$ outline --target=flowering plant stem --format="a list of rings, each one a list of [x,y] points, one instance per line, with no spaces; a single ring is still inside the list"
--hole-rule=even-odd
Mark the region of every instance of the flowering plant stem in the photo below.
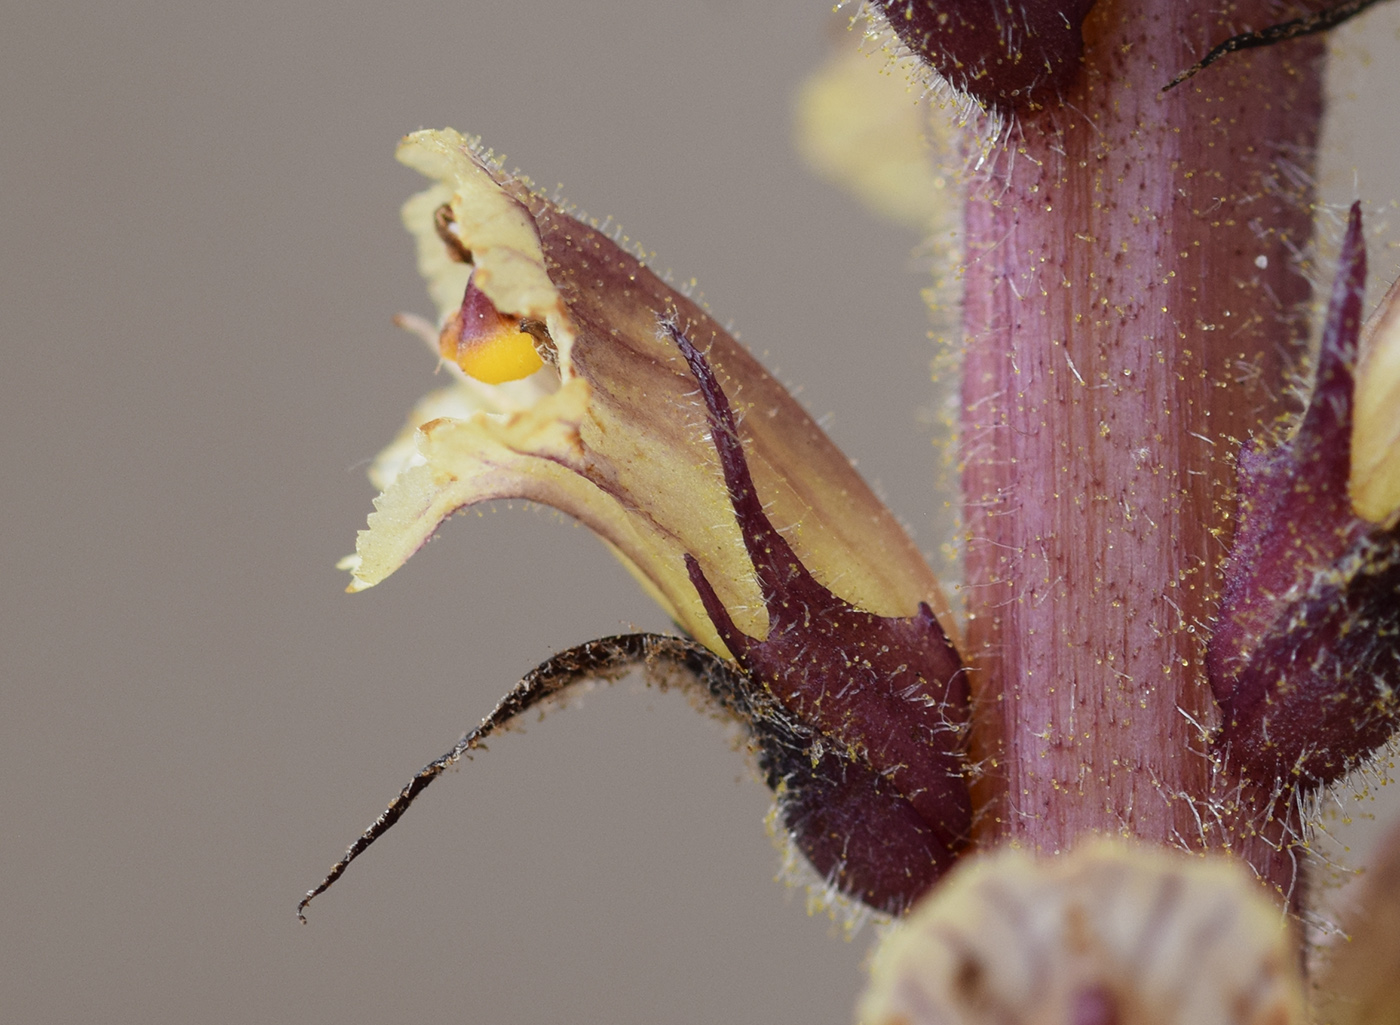
[[[980,759],[978,845],[1015,841],[1050,854],[1086,832],[1129,835],[1150,842],[1232,851],[1297,907],[1302,895],[1296,854],[1298,807],[1275,790],[1244,784],[1207,751],[1205,732],[1220,723],[1203,659],[1235,521],[1235,463],[1241,444],[1295,409],[1284,386],[1305,336],[1309,288],[1299,263],[1311,236],[1313,157],[1322,111],[1323,44],[1317,36],[1231,55],[1169,92],[1161,87],[1242,24],[1268,25],[1270,4],[1252,0],[1231,6],[1227,20],[1215,2],[1101,0],[1084,24],[1084,66],[1059,99],[1019,111],[971,183],[967,202],[962,436],[968,656],[976,667],[974,756]]]

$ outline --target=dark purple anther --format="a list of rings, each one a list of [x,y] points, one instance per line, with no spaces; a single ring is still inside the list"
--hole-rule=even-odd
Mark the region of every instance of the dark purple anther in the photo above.
[[[769,615],[768,635],[761,641],[740,632],[693,557],[686,557],[690,576],[719,635],[748,675],[764,687],[804,739],[802,747],[765,744],[762,765],[778,792],[786,824],[815,868],[844,892],[878,909],[899,913],[935,881],[969,839],[972,812],[962,753],[969,713],[969,691],[961,659],[927,605],[905,619],[877,616],[849,605],[813,578],[765,515],[747,466],[730,406],[709,365],[675,324],[664,325],[697,378],[734,512]]]
[[[1224,717],[1215,745],[1246,779],[1282,791],[1332,782],[1387,740],[1394,729],[1400,680],[1400,532],[1371,524],[1355,515],[1347,489],[1350,467],[1354,365],[1362,316],[1366,261],[1358,203],[1352,209],[1329,306],[1312,397],[1295,436],[1271,449],[1243,449],[1239,463],[1240,526],[1227,564],[1219,616],[1207,651],[1210,680]]]
[[[876,0],[874,6],[883,14],[900,40],[955,87],[972,95],[988,107],[1013,108],[1048,95],[1071,78],[1078,69],[1083,48],[1081,25],[1095,0]]]

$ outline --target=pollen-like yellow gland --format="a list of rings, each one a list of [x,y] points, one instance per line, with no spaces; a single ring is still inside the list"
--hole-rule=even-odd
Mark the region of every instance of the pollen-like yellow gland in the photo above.
[[[1354,509],[1358,516],[1375,523],[1388,523],[1400,513],[1400,281],[1393,285],[1363,328],[1356,372],[1350,482],[1350,492]]]
[[[488,384],[498,384],[527,377],[541,368],[543,363],[532,336],[521,330],[517,319],[502,315],[473,284],[468,284],[460,310],[448,319],[439,336],[440,356],[456,365],[468,376]]]

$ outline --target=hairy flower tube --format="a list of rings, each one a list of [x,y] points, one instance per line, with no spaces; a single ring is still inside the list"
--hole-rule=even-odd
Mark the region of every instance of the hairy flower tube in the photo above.
[[[636,636],[595,642],[535,671],[459,748],[421,773],[321,887],[401,814],[422,786],[498,726],[577,679],[612,675],[631,662],[659,676],[678,672],[702,677],[700,691],[744,727],[794,842],[829,886],[878,910],[899,913],[936,880],[970,838],[972,811],[963,758],[970,693],[945,599],[918,550],[841,454],[785,390],[698,306],[674,290],[616,242],[504,173],[467,137],[444,131],[415,133],[401,144],[399,158],[439,182],[404,207],[442,323],[433,344],[463,379],[418,407],[407,433],[378,459],[373,474],[384,488],[348,567],[356,590],[376,584],[400,565],[454,512],[482,501],[517,497],[554,506],[592,527],[695,643]]]

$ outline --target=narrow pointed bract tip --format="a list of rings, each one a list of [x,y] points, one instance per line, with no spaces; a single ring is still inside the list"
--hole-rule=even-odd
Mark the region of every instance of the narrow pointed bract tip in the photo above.
[[[1351,208],[1322,334],[1314,385],[1307,409],[1292,436],[1276,444],[1245,449],[1240,455],[1238,483],[1241,522],[1225,565],[1218,613],[1207,649],[1207,672],[1224,720],[1212,743],[1237,772],[1257,785],[1278,790],[1281,800],[1332,783],[1362,762],[1392,737],[1400,710],[1400,657],[1393,640],[1400,632],[1400,533],[1359,516],[1351,493],[1356,373],[1367,265],[1359,202]]]
[[[665,635],[638,633],[604,637],[560,652],[527,673],[478,726],[465,734],[453,748],[421,769],[362,834],[347,849],[318,885],[307,892],[297,906],[297,919],[306,924],[305,912],[311,901],[329,889],[356,859],[393,827],[424,790],[446,770],[474,751],[484,750],[484,741],[530,710],[543,707],[576,685],[592,680],[615,681],[634,669],[644,670],[650,681],[664,687],[673,683],[698,689],[700,697],[743,724],[753,717],[740,674],[731,665],[691,639]]]
[[[739,630],[696,558],[686,555],[687,572],[713,625],[742,668],[780,706],[779,720],[799,726],[801,739],[767,749],[765,767],[794,843],[837,890],[881,911],[900,915],[950,868],[970,840],[972,808],[965,763],[970,695],[961,657],[925,601],[906,617],[881,617],[847,603],[816,579],[768,517],[752,476],[734,412],[709,360],[673,317],[660,325],[690,367],[698,387],[745,552],[757,577],[769,623],[762,640]]]

